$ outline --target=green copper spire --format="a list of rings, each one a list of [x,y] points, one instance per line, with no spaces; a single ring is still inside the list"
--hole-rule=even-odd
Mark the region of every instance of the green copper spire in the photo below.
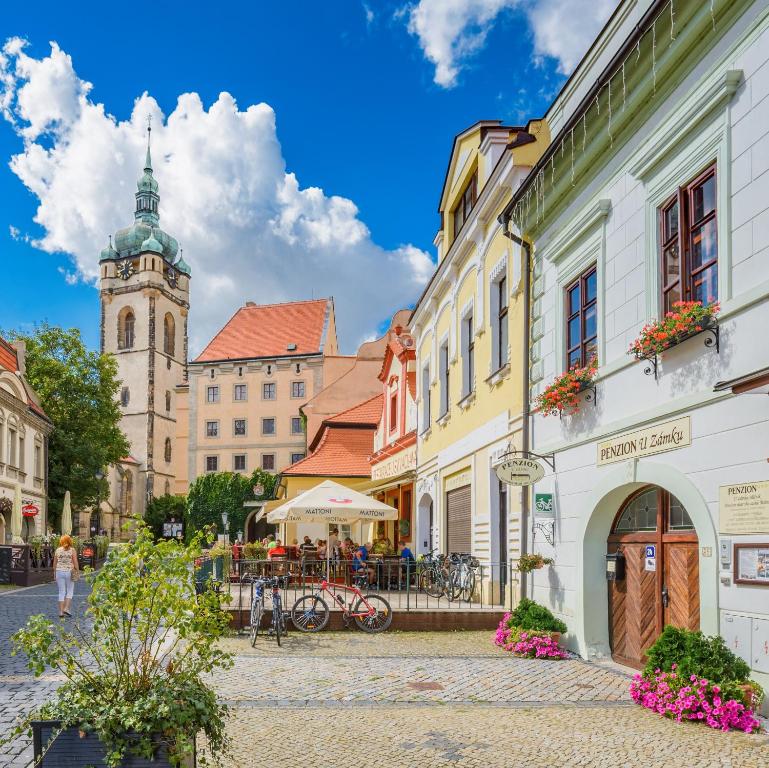
[[[159,205],[158,184],[153,175],[150,147],[151,137],[151,129],[150,118],[148,118],[147,137],[147,149],[144,173],[137,185],[135,219],[151,226],[159,226],[159,216],[158,209]]]

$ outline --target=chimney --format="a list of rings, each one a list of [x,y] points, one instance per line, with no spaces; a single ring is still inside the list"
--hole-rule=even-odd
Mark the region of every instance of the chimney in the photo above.
[[[256,303],[252,301],[246,301],[245,307],[255,307],[256,305]]]
[[[15,341],[12,345],[16,351],[18,372],[19,371],[23,377],[26,373],[26,345],[24,341]]]

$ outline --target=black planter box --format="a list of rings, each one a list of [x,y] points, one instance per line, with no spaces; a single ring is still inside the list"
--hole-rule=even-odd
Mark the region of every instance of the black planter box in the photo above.
[[[65,729],[49,744],[51,738],[60,728],[60,721],[33,721],[32,725],[35,762],[35,768],[101,768],[107,765],[104,761],[105,749],[95,734],[87,734],[81,738],[80,731],[76,728]],[[160,745],[153,760],[131,755],[127,756],[121,764],[121,768],[167,768],[171,766],[166,753],[165,747]],[[192,767],[196,764],[194,758],[187,764]]]

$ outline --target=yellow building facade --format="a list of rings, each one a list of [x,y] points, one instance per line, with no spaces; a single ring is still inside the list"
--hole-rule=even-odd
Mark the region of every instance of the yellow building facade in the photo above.
[[[531,121],[525,128],[505,126],[499,121],[481,121],[458,135],[454,142],[439,205],[441,227],[434,241],[438,251],[438,267],[412,314],[410,326],[417,345],[418,457],[416,492],[416,544],[419,554],[434,548],[444,553],[469,552],[492,568],[494,581],[510,579],[498,565],[516,557],[519,550],[520,490],[500,484],[493,469],[510,446],[520,447],[522,397],[523,265],[521,250],[505,237],[497,218],[549,142],[549,129],[543,121]]]

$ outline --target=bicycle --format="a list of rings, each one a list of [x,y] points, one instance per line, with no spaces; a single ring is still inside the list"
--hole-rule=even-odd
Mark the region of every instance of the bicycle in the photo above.
[[[278,646],[281,646],[281,635],[287,635],[287,624],[283,610],[281,593],[282,581],[279,577],[253,579],[253,591],[250,620],[249,635],[251,646],[255,647],[257,638],[261,629],[261,622],[264,609],[264,592],[266,586],[272,589],[272,617],[269,632],[274,635]]]
[[[452,595],[451,600],[460,597],[466,602],[470,602],[475,591],[476,583],[476,577],[475,570],[479,565],[479,561],[469,554],[452,553],[448,558],[451,564],[449,572],[449,584]]]
[[[323,580],[317,589],[310,594],[299,597],[291,609],[292,624],[300,631],[307,633],[320,632],[326,627],[330,619],[330,607],[321,595],[326,591],[340,609],[346,626],[352,618],[357,627],[366,633],[377,633],[385,631],[392,623],[392,610],[387,600],[381,596],[373,593],[363,594],[358,586],[334,585],[334,590],[330,589],[327,580]],[[349,606],[337,592],[341,590],[345,593],[352,593]],[[360,581],[367,577],[361,577],[355,580]]]
[[[420,562],[421,570],[419,578],[419,588],[429,596],[435,598],[439,598],[444,595],[451,601],[454,597],[450,582],[451,574],[450,568],[446,565],[447,560],[444,555],[436,554],[436,549],[431,549]]]

